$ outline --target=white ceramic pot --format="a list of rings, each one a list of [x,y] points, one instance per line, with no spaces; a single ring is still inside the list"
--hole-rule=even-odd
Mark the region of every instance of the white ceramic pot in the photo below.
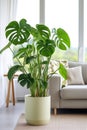
[[[44,125],[49,123],[50,119],[51,108],[50,105],[50,96],[46,97],[30,97],[29,95],[25,95],[25,118],[28,124],[35,125]]]

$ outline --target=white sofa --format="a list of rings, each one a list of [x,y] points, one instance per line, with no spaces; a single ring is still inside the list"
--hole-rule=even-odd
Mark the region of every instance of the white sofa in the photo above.
[[[74,109],[78,108],[76,109],[81,108],[79,109],[84,108],[84,109],[87,108],[87,63],[71,62],[69,62],[69,66],[70,68],[72,67],[81,66],[82,70],[82,75],[84,82],[84,84],[78,84],[70,85],[66,85],[66,86],[62,88],[61,79],[61,77],[56,74],[57,75],[51,76],[53,77],[49,79],[49,92],[51,96],[51,108],[53,108],[56,115],[57,110],[56,112],[57,108],[69,108],[71,109],[76,108]],[[78,76],[79,78],[79,75]]]

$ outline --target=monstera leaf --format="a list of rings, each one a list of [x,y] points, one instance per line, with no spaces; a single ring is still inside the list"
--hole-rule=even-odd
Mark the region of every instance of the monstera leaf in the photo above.
[[[25,19],[21,19],[23,20],[20,20],[19,24],[17,21],[13,21],[8,24],[5,30],[6,32],[6,38],[8,38],[10,42],[14,44],[14,45],[21,44],[27,41],[28,38],[30,34],[29,32],[30,26],[31,25],[27,24]]]
[[[62,50],[67,50],[67,48],[70,48],[70,39],[66,31],[61,28],[56,29],[58,30],[54,29],[53,32],[54,34],[53,35],[54,39],[57,44],[58,48]]]
[[[66,80],[67,80],[67,71],[63,64],[61,63],[60,62],[59,68],[59,72],[62,77]]]
[[[24,67],[19,65],[15,65],[11,67],[8,72],[8,79],[11,80],[16,72],[19,70],[22,70],[20,69]]]
[[[31,63],[29,62],[33,60],[37,57],[35,56],[29,56],[31,57],[27,57],[26,60],[26,64]]]
[[[49,39],[45,40],[45,42],[41,40],[42,41],[37,42],[37,48],[39,51],[41,55],[48,57],[52,55],[54,53],[55,49],[55,42],[52,40],[47,40]]]
[[[47,26],[41,24],[37,24],[36,27],[40,35],[43,40],[46,39],[48,39],[50,36],[51,35],[50,30]]]
[[[30,73],[28,74],[20,74],[18,78],[18,81],[21,85],[22,86],[24,87],[26,84],[28,89],[34,82],[34,79],[32,78]]]
[[[66,47],[70,48],[70,39],[68,35],[63,29],[59,28],[58,30],[57,28],[57,35],[59,38],[59,48],[65,50],[68,48]]]

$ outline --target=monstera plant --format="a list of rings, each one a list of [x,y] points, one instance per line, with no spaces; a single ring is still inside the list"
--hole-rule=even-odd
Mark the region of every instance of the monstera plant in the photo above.
[[[32,27],[30,24],[29,25],[25,19],[21,19],[19,23],[17,21],[13,21],[11,22],[7,25],[5,30],[6,38],[8,38],[9,42],[8,43],[0,52],[1,53],[8,48],[11,50],[14,56],[14,58],[16,58],[18,62],[18,64],[11,67],[8,72],[8,77],[10,81],[11,79],[16,72],[20,70],[22,73],[19,75],[18,80],[18,81],[21,85],[22,86],[27,86],[27,88],[30,88],[31,94],[33,96],[46,96],[48,88],[46,87],[48,86],[47,83],[49,78],[48,73],[48,69],[50,61],[52,56],[55,51],[55,48],[58,47],[58,48],[63,50],[67,50],[67,48],[70,48],[70,40],[68,34],[61,28],[56,29],[54,28],[51,33],[50,29],[47,26],[39,24],[36,25],[36,27]],[[58,70],[59,72],[63,77],[65,79],[67,78],[67,74],[66,70],[63,65],[63,64],[60,63]],[[12,45],[18,46],[21,45],[21,46],[15,55],[11,48],[11,44]],[[22,62],[19,60],[22,59]]]
[[[62,50],[68,50],[66,49],[70,48],[70,39],[66,31],[63,30],[65,29],[59,28],[53,28],[52,31],[46,25],[38,24],[34,27],[27,23],[26,19],[21,19],[19,23],[17,21],[13,21],[8,24],[5,29],[5,35],[9,42],[8,43],[0,52],[1,53],[7,49],[9,48],[12,52],[14,57],[12,57],[17,59],[17,64],[11,67],[8,72],[8,79],[11,80],[14,75],[17,71],[21,71],[21,72],[18,77],[18,81],[23,87],[25,86],[28,88],[30,88],[31,96],[32,97],[46,97],[48,93],[48,82],[49,78],[56,72],[50,74],[50,76],[48,74],[49,64],[52,56],[55,51],[56,48],[58,48]],[[57,70],[58,70],[61,76],[65,79],[67,79],[67,72],[63,64],[61,63],[60,63]],[[11,47],[12,45],[20,47],[16,54],[14,52]]]

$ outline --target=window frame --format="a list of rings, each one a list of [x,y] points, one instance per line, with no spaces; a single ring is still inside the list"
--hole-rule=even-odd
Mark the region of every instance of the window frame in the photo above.
[[[84,52],[84,0],[78,0],[78,4],[79,8],[78,6],[79,11],[77,12],[79,12],[78,17],[79,20],[77,21],[79,21],[78,26],[78,36],[79,34],[78,39],[79,37],[78,42],[79,40],[78,47],[78,61],[80,62],[84,62],[85,57]],[[45,0],[40,0],[40,23],[46,24],[45,23]]]
[[[78,55],[78,61],[80,62],[84,62],[85,60],[85,56],[84,52],[85,54],[84,41],[84,0],[78,0],[78,14],[79,12],[78,17],[78,49],[77,47],[78,53],[77,51]],[[39,0],[39,5],[40,3],[39,8],[39,23],[41,24],[45,24],[45,0]]]

